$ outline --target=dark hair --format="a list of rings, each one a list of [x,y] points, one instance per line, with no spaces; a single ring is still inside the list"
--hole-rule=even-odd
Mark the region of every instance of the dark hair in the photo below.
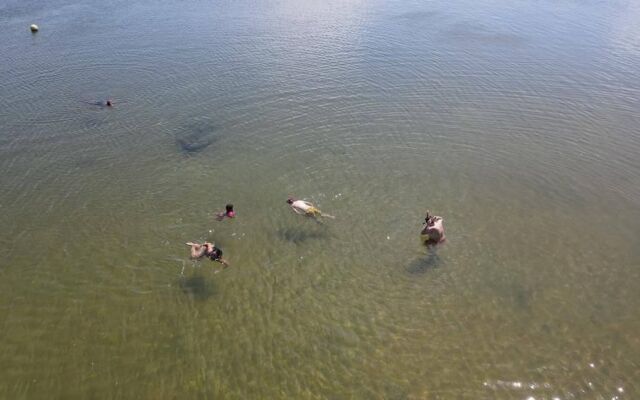
[[[226,207],[225,206],[227,212],[233,211],[233,204],[227,204]]]
[[[288,198],[286,202],[289,204],[292,204],[294,202],[293,198]]]

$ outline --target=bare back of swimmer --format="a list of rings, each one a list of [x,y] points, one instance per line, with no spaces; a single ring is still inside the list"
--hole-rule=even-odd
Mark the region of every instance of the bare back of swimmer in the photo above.
[[[431,216],[427,210],[427,216],[426,214],[424,225],[420,233],[422,241],[426,244],[438,244],[443,242],[446,240],[444,227],[443,222],[443,218],[438,216]]]
[[[290,196],[287,200],[287,204],[289,204],[294,212],[299,215],[303,215],[314,218],[325,217],[334,219],[335,217],[331,215],[326,214],[316,207],[311,203],[307,201],[295,199]]]
[[[187,242],[185,245],[190,246],[190,255],[192,259],[199,259],[205,257],[209,257],[212,261],[216,261],[224,265],[225,268],[229,266],[229,264],[226,260],[222,258],[223,253],[221,249],[217,247],[212,243],[206,242],[202,244],[190,242]]]

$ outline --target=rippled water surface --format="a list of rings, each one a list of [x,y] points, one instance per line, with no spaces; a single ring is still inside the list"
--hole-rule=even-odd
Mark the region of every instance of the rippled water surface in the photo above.
[[[636,1],[441,1],[359,0],[137,1],[5,0],[0,8],[0,398],[261,399],[638,399],[640,394],[640,8]],[[444,216],[448,241],[433,252],[423,248],[417,237],[425,209]],[[184,241],[209,239],[221,245],[232,266],[223,272],[215,262],[190,262]],[[285,203],[288,194],[311,200],[337,219],[318,224],[292,214]],[[213,215],[231,201],[239,217],[218,223]],[[114,108],[93,104],[111,98]],[[41,26],[34,36],[27,27],[33,22]]]

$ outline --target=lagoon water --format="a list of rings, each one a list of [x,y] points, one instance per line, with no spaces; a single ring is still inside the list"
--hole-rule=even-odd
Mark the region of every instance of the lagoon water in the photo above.
[[[0,10],[0,398],[13,399],[346,399],[640,399],[640,4],[634,1],[466,0],[460,2],[399,0],[41,1],[4,0]],[[418,233],[426,208],[445,217],[448,241],[432,253],[419,244]],[[221,246],[232,266],[222,272],[216,263],[188,261],[188,240],[213,240]],[[337,218],[320,225],[292,214],[285,203],[288,195],[306,198]],[[212,216],[228,202],[234,202],[238,218],[217,223]],[[113,98],[112,110],[91,103]],[[37,35],[29,32],[31,22],[41,26]]]

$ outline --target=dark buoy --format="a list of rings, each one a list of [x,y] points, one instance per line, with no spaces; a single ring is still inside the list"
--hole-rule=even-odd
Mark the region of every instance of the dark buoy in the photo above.
[[[30,27],[31,32],[34,33],[38,32],[39,28],[36,24],[31,24]]]

